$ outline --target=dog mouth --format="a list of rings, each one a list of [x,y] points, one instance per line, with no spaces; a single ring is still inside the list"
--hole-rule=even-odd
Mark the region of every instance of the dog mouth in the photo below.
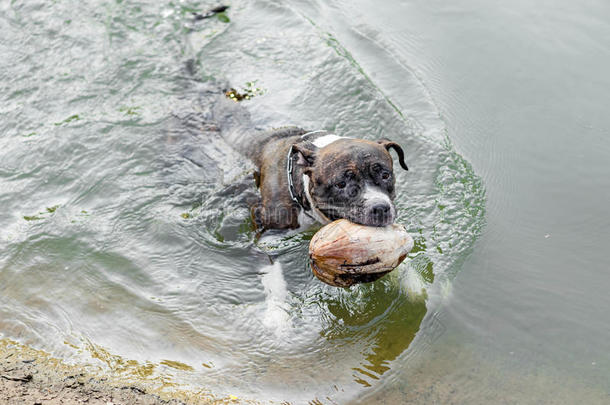
[[[342,215],[336,210],[334,209],[322,209],[318,208],[318,212],[319,211],[327,218],[331,221],[335,221],[336,220],[346,218],[344,219],[349,219]]]
[[[394,223],[395,216],[392,211],[390,211],[384,214],[377,215],[369,213],[365,214],[360,211],[353,213],[350,212],[344,213],[336,209],[317,209],[327,218],[331,221],[334,221],[340,219],[346,219],[354,223],[366,226],[384,227]]]
[[[350,219],[350,221],[363,225],[369,226],[384,227],[392,224],[394,221],[392,217],[388,216],[389,217],[381,218],[367,218],[366,217],[364,221],[359,221],[354,219]]]

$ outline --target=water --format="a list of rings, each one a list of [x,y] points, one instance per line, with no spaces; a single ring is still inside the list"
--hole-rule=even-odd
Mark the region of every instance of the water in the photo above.
[[[219,398],[235,395],[244,400],[334,403],[354,402],[541,402],[608,401],[609,375],[607,246],[608,156],[608,119],[604,113],[609,86],[608,7],[603,3],[514,4],[503,6],[471,1],[460,6],[396,1],[377,8],[366,2],[264,1],[233,1],[226,17],[194,22],[190,13],[215,6],[204,2],[55,2],[0,2],[0,80],[2,103],[0,170],[0,335],[47,351],[67,361],[99,367],[101,373],[144,382],[166,393],[182,391]],[[399,174],[397,185],[399,219],[416,239],[416,248],[398,270],[376,283],[344,291],[322,285],[308,270],[306,245],[314,231],[255,239],[248,218],[248,200],[255,194],[250,165],[223,138],[223,128],[236,116],[255,129],[292,124],[370,139],[386,136],[404,145],[410,172]],[[221,89],[226,85],[254,93],[252,99],[234,105],[222,103]]]

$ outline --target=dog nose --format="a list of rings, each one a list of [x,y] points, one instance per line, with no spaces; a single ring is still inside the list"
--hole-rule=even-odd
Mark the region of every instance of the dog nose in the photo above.
[[[389,213],[390,209],[390,208],[389,204],[385,203],[375,204],[371,209],[372,215],[375,217],[379,218],[383,217]]]

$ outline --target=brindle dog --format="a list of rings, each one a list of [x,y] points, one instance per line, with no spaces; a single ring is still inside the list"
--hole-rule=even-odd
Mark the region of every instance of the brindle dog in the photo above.
[[[263,229],[293,229],[309,225],[315,221],[325,224],[335,219],[344,218],[356,223],[373,226],[384,226],[395,222],[396,211],[393,201],[395,194],[395,177],[393,173],[393,160],[388,150],[395,149],[402,169],[408,170],[402,148],[396,143],[385,139],[373,141],[340,137],[323,131],[308,132],[298,127],[286,127],[268,133],[259,144],[248,153],[258,168],[255,175],[261,194],[261,203],[253,210],[256,224]]]

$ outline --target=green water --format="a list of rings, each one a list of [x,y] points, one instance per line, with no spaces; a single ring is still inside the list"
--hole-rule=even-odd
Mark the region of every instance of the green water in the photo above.
[[[608,7],[604,3],[494,4],[473,1],[458,5],[391,1],[380,8],[366,2],[234,1],[225,15],[195,22],[191,13],[217,5],[210,2],[0,2],[0,80],[0,338],[15,339],[70,362],[101,367],[103,373],[145,382],[168,393],[178,389],[259,401],[321,402],[560,403],[608,401],[610,366],[606,247],[609,143],[607,109],[609,84]],[[321,284],[307,267],[307,244],[312,232],[268,236],[257,243],[248,220],[248,201],[257,193],[250,177],[252,165],[231,148],[222,131],[235,120],[252,129],[293,124],[367,139],[390,137],[404,146],[410,171],[397,175],[398,215],[416,241],[416,248],[395,272],[375,283],[341,291]],[[252,97],[227,110],[219,99],[225,86]]]

